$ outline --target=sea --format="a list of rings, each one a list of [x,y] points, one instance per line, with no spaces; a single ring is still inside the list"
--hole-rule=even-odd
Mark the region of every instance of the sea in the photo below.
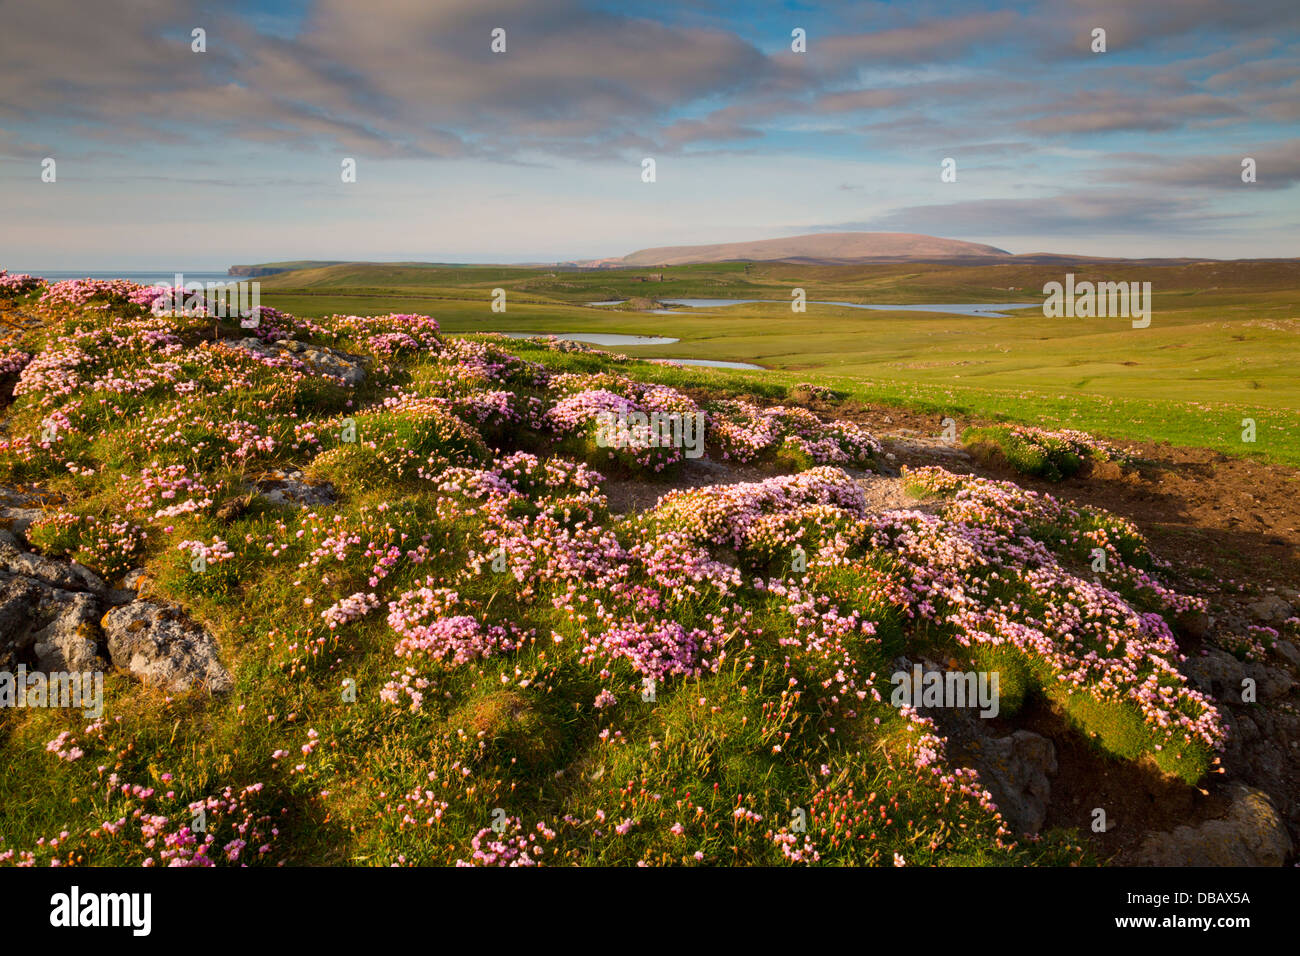
[[[10,274],[20,274],[25,273],[40,277],[52,282],[61,280],[85,278],[110,280],[117,279],[124,279],[143,285],[151,285],[159,283],[170,285],[175,282],[176,273],[183,275],[185,282],[199,282],[236,281],[249,277],[233,277],[224,272],[201,270],[190,271],[181,269],[152,271],[82,271],[23,269],[9,268]]]

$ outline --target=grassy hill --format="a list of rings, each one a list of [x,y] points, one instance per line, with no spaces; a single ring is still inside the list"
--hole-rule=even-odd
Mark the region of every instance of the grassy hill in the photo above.
[[[266,311],[252,334],[235,319],[156,315],[111,283],[72,282],[5,308],[7,381],[0,477],[7,494],[41,503],[39,516],[0,543],[0,559],[25,582],[6,602],[35,601],[74,559],[101,579],[78,578],[76,648],[111,655],[102,720],[52,707],[0,710],[0,862],[48,864],[650,864],[1070,865],[1106,857],[1077,818],[1022,840],[1024,820],[994,806],[998,761],[957,762],[971,737],[900,699],[896,678],[915,665],[1000,675],[998,740],[1049,715],[1092,763],[1193,799],[1226,734],[1219,707],[1175,668],[1188,620],[1208,604],[1173,575],[1128,518],[928,463],[895,469],[873,423],[813,412],[845,396],[763,377],[686,372],[560,342],[448,337],[431,317],[405,314],[309,319]],[[702,459],[688,456],[688,442],[610,441],[599,412],[700,416]],[[187,630],[187,651],[161,681],[132,625],[111,630],[122,613]],[[1090,437],[1029,435],[1064,464],[1123,460]],[[3,647],[5,667],[50,648],[20,641]],[[186,669],[203,646],[220,653],[195,674]],[[779,319],[761,312],[740,320],[756,327]]]
[[[1300,462],[1300,390],[1290,369],[1300,333],[1300,263],[1292,261],[1149,264],[1083,262],[1070,267],[1077,279],[1152,282],[1155,312],[1150,328],[1134,330],[1126,319],[1047,319],[1035,308],[1003,318],[869,311],[813,304],[802,315],[790,312],[790,289],[805,288],[808,299],[895,303],[1040,301],[1043,283],[1063,280],[1065,267],[1037,264],[965,266],[938,264],[835,266],[741,263],[584,272],[488,267],[342,265],[275,276],[263,281],[263,301],[300,315],[369,314],[379,311],[435,311],[447,331],[609,332],[677,337],[676,345],[630,348],[636,355],[750,362],[773,370],[761,378],[778,383],[811,378],[873,401],[896,402],[955,415],[1003,416],[1032,424],[1079,427],[1117,438],[1163,440],[1295,463]],[[691,310],[679,315],[655,315],[586,307],[587,302],[634,297],[771,299],[771,303]],[[507,291],[507,313],[491,312],[492,288]],[[1256,442],[1241,441],[1243,418],[1257,420]]]

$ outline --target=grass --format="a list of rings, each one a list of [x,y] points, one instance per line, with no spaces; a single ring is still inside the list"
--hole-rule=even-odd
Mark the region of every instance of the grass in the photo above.
[[[916,771],[919,728],[886,702],[830,691],[846,679],[843,658],[816,654],[786,603],[770,591],[745,590],[743,602],[686,586],[648,590],[650,575],[629,569],[630,593],[596,585],[555,559],[557,540],[587,542],[591,553],[700,534],[705,522],[688,506],[621,521],[588,496],[579,471],[536,476],[523,499],[489,508],[421,475],[421,468],[482,462],[488,437],[543,448],[551,440],[522,428],[476,433],[440,409],[361,410],[397,385],[421,396],[456,399],[495,387],[541,396],[519,362],[484,380],[421,351],[405,352],[355,392],[202,346],[211,323],[179,324],[183,348],[165,362],[151,344],[122,345],[126,323],[94,313],[53,318],[23,344],[32,351],[80,342],[91,357],[69,399],[46,390],[19,396],[4,414],[5,441],[38,435],[55,407],[71,414],[54,450],[15,445],[2,461],[4,481],[34,480],[67,499],[71,520],[39,525],[35,540],[89,564],[115,582],[129,565],[146,569],[149,593],[180,604],[216,634],[236,685],[227,697],[165,696],[119,674],[108,675],[106,721],[57,710],[0,711],[0,851],[32,852],[38,861],[132,865],[160,855],[139,822],[156,816],[175,839],[201,801],[217,848],[248,838],[244,859],[301,864],[453,863],[477,851],[575,863],[770,864],[799,860],[839,864],[1042,865],[1097,862],[1071,832],[1048,832],[1040,842],[1012,842],[942,775]],[[994,320],[829,310],[796,317],[779,305],[706,316],[648,316],[587,310],[561,299],[619,297],[627,277],[522,270],[395,268],[369,279],[350,265],[273,277],[263,301],[302,314],[426,310],[459,334],[484,330],[489,290],[500,282],[535,302],[510,300],[509,327],[678,334],[677,354],[749,360],[807,353],[803,361],[757,374],[678,368],[513,342],[509,351],[559,372],[620,373],[639,380],[784,400],[809,380],[850,399],[1080,428],[1136,439],[1170,421],[1210,443],[1213,420],[1170,392],[1130,395],[1082,403],[1084,392],[1029,384],[1107,336],[1140,336],[1139,331],[1064,329],[1035,353],[1042,317]],[[906,621],[889,589],[902,564],[862,542],[843,565],[813,568],[807,585],[874,624],[876,633],[834,637],[859,673],[888,674],[895,655],[933,647],[1001,673],[1008,715],[1033,693],[1047,696],[1104,751],[1195,781],[1208,769],[1209,753],[1197,746],[1157,748],[1151,729],[1125,704],[1057,692],[1053,674],[1025,655],[963,642],[952,628]],[[599,601],[632,625],[664,618],[685,627],[746,629],[714,670],[667,677],[650,686],[626,660],[593,654],[585,629]],[[440,621],[458,615],[519,638],[511,652],[461,661],[398,656],[386,602],[424,589]],[[1137,607],[1151,604],[1132,576],[1146,560],[1140,540],[1124,523],[1090,511],[1028,529],[1065,562],[1085,561],[1097,539],[1114,543],[1107,584]],[[963,273],[810,270],[810,297],[890,296],[975,301],[980,292]],[[833,508],[773,516],[765,537],[732,556],[747,574],[784,575],[791,541],[826,542],[839,530]],[[271,467],[300,469],[337,483],[338,504],[289,514],[247,494],[243,485]],[[141,470],[157,460],[204,481],[212,506],[156,520],[138,506]],[[990,341],[1008,341],[1039,364],[956,384],[938,368],[896,369],[901,357],[978,356]],[[673,287],[719,297],[779,288],[788,267],[667,269]],[[1276,423],[1296,411],[1289,381],[1261,361],[1260,450],[1281,459],[1300,453]],[[1256,292],[1260,319],[1237,319],[1247,348],[1275,352],[1287,333],[1285,294]],[[383,595],[379,610],[330,629],[320,612],[363,590]],[[1209,336],[1208,296],[1167,310],[1170,329]],[[181,543],[221,538],[231,555],[198,571]],[[1026,607],[1038,598],[1021,581],[998,581],[989,594]],[[364,352],[365,330],[341,328],[330,345]],[[232,456],[248,425],[276,444]],[[49,745],[67,733],[86,755],[61,759]],[[511,542],[512,521],[534,530],[526,550]],[[510,552],[503,572],[489,555]]]
[[[929,266],[797,267],[783,264],[695,266],[665,268],[663,283],[637,281],[652,269],[573,273],[542,269],[340,266],[282,274],[263,281],[263,301],[303,316],[400,310],[435,312],[447,332],[512,331],[647,334],[679,338],[677,345],[619,347],[628,355],[751,362],[772,370],[763,374],[691,371],[663,380],[758,382],[786,386],[808,381],[833,387],[860,401],[904,406],[955,418],[972,417],[1088,431],[1106,438],[1182,445],[1300,465],[1300,390],[1290,369],[1300,328],[1295,306],[1300,296],[1300,270],[1292,263],[1259,262],[1157,266],[1073,267],[1078,276],[1152,281],[1155,309],[1150,328],[1134,330],[1127,319],[1047,319],[1035,308],[1003,318],[879,312],[811,304],[803,315],[790,312],[789,289],[803,286],[809,298],[900,303],[1038,301],[1043,282],[1061,279],[1064,266]],[[671,315],[653,315],[582,306],[584,302],[635,296],[772,299],[772,304],[743,305]],[[507,313],[490,312],[491,289],[507,289]],[[1253,441],[1246,440],[1246,418],[1255,421]]]

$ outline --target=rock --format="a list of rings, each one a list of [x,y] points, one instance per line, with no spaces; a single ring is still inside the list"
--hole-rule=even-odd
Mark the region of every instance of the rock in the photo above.
[[[100,597],[87,593],[53,592],[48,601],[57,608],[53,621],[35,634],[35,653],[38,665],[45,672],[82,672],[102,670],[104,665],[97,651],[99,634],[97,624],[103,606]]]
[[[263,497],[270,503],[278,506],[295,508],[333,505],[337,500],[335,489],[328,483],[314,485],[292,478],[281,480],[259,482],[258,486]]]
[[[1182,826],[1172,831],[1147,835],[1136,852],[1136,863],[1147,866],[1215,866],[1222,867],[1245,866],[1282,866],[1291,851],[1292,843],[1284,822],[1268,795],[1262,791],[1236,784],[1228,814],[1224,819],[1207,821],[1195,826]]]
[[[9,573],[35,579],[52,587],[73,591],[88,591],[103,595],[107,589],[104,581],[88,569],[77,563],[60,561],[24,551],[8,542],[0,542],[0,569]]]
[[[32,624],[36,619],[45,590],[31,579],[19,576],[5,575],[0,587],[0,659],[27,649],[33,642]]]
[[[136,568],[127,573],[123,579],[123,586],[128,589],[137,590],[140,588],[142,581],[146,575],[146,571],[142,568]]]
[[[1279,667],[1272,667],[1262,664],[1251,664],[1248,669],[1248,675],[1256,680],[1260,698],[1267,700],[1273,700],[1286,696],[1295,685],[1295,680],[1289,673]]]
[[[1293,608],[1300,607],[1300,590],[1290,587],[1280,586],[1276,588],[1276,592],[1280,597],[1288,602]]]
[[[1242,680],[1246,675],[1245,666],[1230,654],[1217,648],[1210,647],[1203,656],[1190,657],[1184,664],[1182,669],[1194,687],[1218,699],[1241,703]]]
[[[29,495],[7,487],[0,487],[0,529],[5,529],[24,539],[29,526],[44,513],[36,499]]]
[[[142,679],[145,683],[173,693],[199,688],[215,693],[228,691],[233,685],[230,675],[220,661],[216,642],[206,630],[186,618],[179,608],[151,601],[136,601],[109,611],[101,622],[113,664]]]
[[[102,610],[102,599],[96,594],[52,587],[38,579],[17,575],[4,574],[0,588],[0,661],[15,662],[21,657],[34,658],[37,667],[45,672],[101,670],[104,665],[98,653],[99,632],[96,623]]]
[[[288,339],[270,343],[255,337],[247,337],[231,344],[264,357],[286,356],[291,357],[307,366],[311,371],[339,379],[349,386],[359,385],[366,377],[363,358],[324,347]]]
[[[1243,679],[1249,678],[1256,682],[1257,700],[1272,700],[1286,696],[1296,684],[1295,679],[1284,669],[1253,662],[1242,662],[1220,648],[1209,648],[1206,656],[1189,658],[1183,666],[1184,672],[1195,688],[1211,695],[1218,700],[1231,704],[1242,704]]]
[[[1247,606],[1248,613],[1257,620],[1265,624],[1280,624],[1293,615],[1293,609],[1287,601],[1275,594],[1270,594]]]
[[[1022,833],[1033,835],[1040,831],[1046,819],[1050,788],[1049,776],[1057,773],[1056,748],[1047,738],[1027,730],[1019,730],[1008,736],[974,741],[970,744],[981,780],[991,792],[999,810],[1010,826]]]
[[[1300,667],[1300,649],[1292,642],[1285,639],[1279,639],[1276,644],[1274,649],[1279,655],[1296,667]]]
[[[0,507],[0,527],[25,538],[30,525],[44,513],[39,508],[12,506]]]

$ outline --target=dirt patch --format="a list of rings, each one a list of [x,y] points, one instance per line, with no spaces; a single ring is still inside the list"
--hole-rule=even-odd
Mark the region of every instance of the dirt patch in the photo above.
[[[1218,786],[1201,789],[1163,775],[1147,765],[1113,758],[1069,726],[1065,719],[1040,700],[1032,697],[1015,720],[1016,727],[1027,729],[1050,739],[1055,747],[1058,769],[1051,781],[1051,791],[1045,827],[1077,828],[1102,858],[1123,862],[1150,832],[1169,831],[1192,822],[1224,816],[1230,801]],[[1092,830],[1097,808],[1105,812],[1106,829],[1104,833]]]
[[[1148,444],[1131,444],[1123,447],[1145,461],[1142,468],[1113,480],[1099,473],[1052,483],[1021,476],[992,462],[980,469],[983,473],[1080,504],[1092,505],[1133,520],[1150,541],[1154,552],[1184,569],[1200,575],[1202,569],[1213,569],[1214,577],[1258,587],[1283,585],[1294,587],[1300,578],[1300,472],[1287,466],[1230,457],[1211,450]],[[1205,582],[1217,590],[1218,581]]]
[[[608,478],[600,485],[608,500],[611,514],[627,515],[651,510],[662,496],[672,491],[763,480],[784,473],[776,468],[748,465],[711,458],[685,460],[672,476],[658,477]]]

